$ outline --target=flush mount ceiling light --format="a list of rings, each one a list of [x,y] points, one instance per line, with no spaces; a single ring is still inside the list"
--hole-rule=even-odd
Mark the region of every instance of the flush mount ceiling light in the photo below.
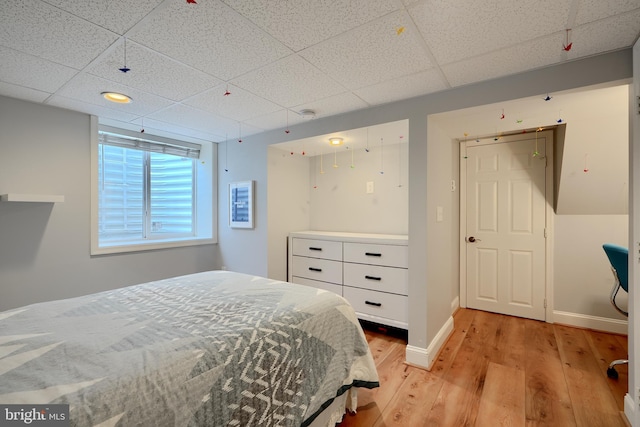
[[[334,137],[329,139],[329,142],[331,146],[340,146],[344,143],[343,138]]]
[[[310,109],[302,109],[304,110],[300,110],[299,113],[302,117],[304,119],[314,119],[315,117],[315,111]]]
[[[106,100],[117,103],[130,103],[133,99],[127,95],[115,92],[102,92],[101,94]]]

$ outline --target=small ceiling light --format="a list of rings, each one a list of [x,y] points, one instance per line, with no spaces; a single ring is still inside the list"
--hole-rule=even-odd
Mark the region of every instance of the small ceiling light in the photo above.
[[[106,100],[117,103],[130,103],[133,99],[127,95],[115,92],[102,92],[101,94]]]
[[[310,109],[302,109],[304,110],[300,110],[299,114],[301,115],[303,119],[314,119],[315,117],[315,111]]]
[[[330,145],[335,146],[341,146],[343,143],[344,142],[342,138],[340,138],[334,137],[336,138],[331,138],[329,139]]]

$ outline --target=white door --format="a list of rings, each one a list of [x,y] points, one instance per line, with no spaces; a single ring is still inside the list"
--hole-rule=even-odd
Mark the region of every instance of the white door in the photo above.
[[[513,137],[505,142],[492,140],[466,144],[466,261],[467,306],[476,309],[541,320],[545,320],[545,280],[546,170],[545,143],[551,132],[536,132]]]

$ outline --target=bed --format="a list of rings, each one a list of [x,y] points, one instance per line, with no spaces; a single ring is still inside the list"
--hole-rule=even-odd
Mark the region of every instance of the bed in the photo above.
[[[40,303],[0,313],[0,404],[68,404],[71,425],[84,426],[302,426],[333,425],[340,420],[346,409],[355,410],[358,387],[374,388],[379,385],[376,369],[364,335],[353,310],[346,300],[332,293],[305,286],[227,271],[211,271],[177,277],[70,299]]]

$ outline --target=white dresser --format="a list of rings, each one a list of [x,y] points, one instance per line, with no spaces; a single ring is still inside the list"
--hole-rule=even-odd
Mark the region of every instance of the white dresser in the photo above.
[[[332,291],[346,298],[352,305],[361,319],[408,330],[408,237],[404,235],[394,235],[309,231],[289,233],[288,281]]]

